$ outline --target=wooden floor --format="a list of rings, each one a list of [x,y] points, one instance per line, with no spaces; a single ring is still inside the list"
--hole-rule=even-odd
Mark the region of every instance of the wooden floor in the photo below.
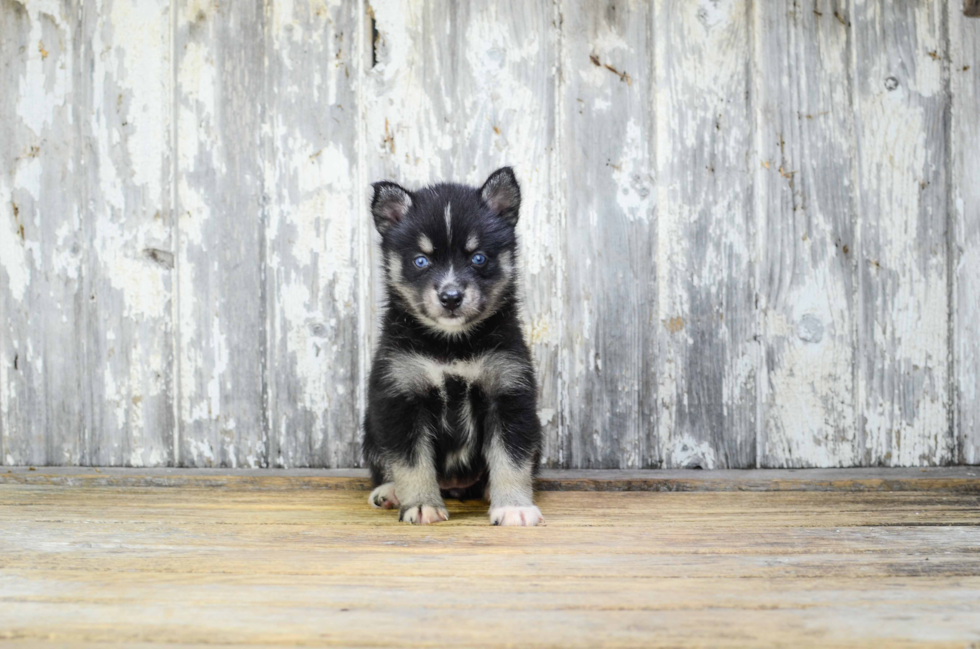
[[[199,645],[614,647],[627,646],[980,646],[980,481],[945,490],[847,491],[542,492],[538,500],[548,525],[540,528],[497,528],[488,526],[484,505],[449,502],[450,522],[418,528],[396,522],[397,513],[369,509],[358,478],[338,477],[330,488],[287,488],[271,477],[204,487],[191,480],[147,487],[138,480],[61,482],[22,472],[0,481],[0,646]]]

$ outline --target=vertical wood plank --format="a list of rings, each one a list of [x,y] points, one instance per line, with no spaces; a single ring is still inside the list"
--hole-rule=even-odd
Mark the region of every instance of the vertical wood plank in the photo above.
[[[85,70],[80,70],[77,17],[73,3],[25,4],[6,0],[0,6],[0,54],[3,95],[0,99],[0,242],[0,426],[5,464],[75,464],[81,461],[83,450],[84,400],[79,396],[86,379],[78,342],[84,329],[84,300],[81,273],[84,239],[80,224],[84,184],[80,179],[79,108],[75,91]]]
[[[6,100],[0,103],[4,148],[0,200],[4,233],[0,240],[0,263],[4,267],[0,313],[4,333],[0,348],[0,414],[5,462],[41,464],[166,465],[171,459],[172,412],[170,326],[169,125],[169,4],[157,0],[123,1],[100,3],[5,4],[0,12]]]
[[[652,7],[646,2],[566,3],[562,9],[562,175],[567,209],[564,362],[568,382],[567,425],[573,433],[570,465],[577,467],[634,468],[660,465],[660,445],[648,443],[656,425],[655,349],[657,336],[655,194],[652,145],[653,141]]]
[[[747,2],[740,0],[707,1],[657,0],[655,22],[657,200],[658,348],[659,439],[666,467],[752,467],[756,461],[756,386],[759,351],[755,280],[756,264],[752,179],[756,159],[753,140],[754,120],[750,95],[751,43]]]
[[[367,262],[356,255],[357,205],[365,192],[356,186],[358,108],[355,87],[359,73],[357,51],[359,3],[286,3],[270,1],[267,54],[269,63],[268,109],[272,143],[268,150],[267,193],[271,198],[267,235],[267,265],[269,332],[270,463],[274,466],[348,467],[359,463],[358,350],[362,341],[358,328],[356,287],[359,271],[367,272]]]
[[[539,415],[544,426],[546,445],[543,461],[551,466],[565,463],[560,436],[559,375],[562,297],[559,278],[562,264],[561,215],[552,207],[556,193],[554,180],[556,31],[552,3],[543,0],[468,3],[374,0],[367,5],[377,32],[371,66],[364,89],[366,130],[365,163],[369,182],[386,178],[414,187],[443,180],[480,184],[494,169],[507,164],[514,166],[522,187],[523,202],[518,230],[521,241],[525,299],[524,318],[540,382]],[[380,316],[376,310],[370,319],[372,326]],[[375,284],[374,305],[381,299]]]
[[[858,0],[846,22],[855,32],[855,112],[859,167],[858,274],[858,405],[865,463],[888,465],[944,464],[953,458],[954,444],[949,425],[948,372],[948,301],[946,236],[947,90],[943,75],[947,44],[941,0],[893,3],[882,0]]]
[[[179,463],[186,466],[267,466],[264,375],[266,354],[265,241],[265,212],[263,146],[265,72],[264,9],[261,2],[221,3],[197,0],[184,0],[178,5],[176,39],[177,183],[178,242],[176,266],[178,281],[179,431]]]
[[[762,3],[755,12],[757,127],[760,160],[755,160],[761,241],[760,306],[765,345],[760,385],[761,416],[758,453],[761,467],[849,466],[861,462],[854,422],[854,322],[852,307],[855,283],[853,221],[856,208],[850,48],[849,7],[842,0],[819,0],[814,3]]]
[[[86,451],[81,462],[96,465],[164,466],[172,463],[173,400],[171,275],[173,267],[171,231],[171,29],[169,1],[163,0],[110,0],[79,4],[80,32],[82,36],[80,82],[75,91],[80,110],[82,181],[85,200],[80,214],[85,264],[81,268],[84,311],[83,329],[75,343],[83,352],[85,379],[80,395],[86,403]]]
[[[955,387],[956,429],[958,448],[956,461],[967,464],[980,464],[980,342],[980,116],[980,19],[967,17],[955,3],[949,7],[950,42],[951,124],[950,146],[951,174],[951,246],[949,250],[953,285],[952,300],[953,366],[955,370],[951,378]]]

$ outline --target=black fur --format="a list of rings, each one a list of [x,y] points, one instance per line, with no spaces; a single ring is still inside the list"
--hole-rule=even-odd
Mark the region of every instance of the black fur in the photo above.
[[[482,188],[453,184],[439,184],[411,192],[390,182],[375,183],[371,211],[382,238],[387,294],[380,341],[370,375],[364,431],[363,453],[375,486],[391,480],[388,467],[393,460],[416,465],[422,453],[431,452],[443,497],[482,497],[489,472],[486,454],[491,434],[499,434],[509,457],[517,464],[537,466],[541,439],[536,403],[536,385],[530,354],[520,325],[517,289],[517,239],[515,233],[520,204],[520,189],[510,167],[496,171]],[[392,359],[408,353],[443,366],[489,357],[507,359],[508,379],[491,388],[462,376],[445,373],[443,382],[410,392],[397,388],[400,378]],[[448,281],[466,295],[459,312],[464,314],[443,327],[445,309],[433,308],[438,294]],[[472,421],[476,439],[469,461],[447,467],[447,458],[465,448],[467,421]],[[419,249],[422,234],[433,245],[431,254]],[[430,266],[420,270],[415,260],[419,255],[427,257]],[[483,266],[472,263],[476,252],[487,257]],[[450,206],[450,226],[446,222],[446,205]],[[475,239],[479,244],[475,250],[466,250]]]

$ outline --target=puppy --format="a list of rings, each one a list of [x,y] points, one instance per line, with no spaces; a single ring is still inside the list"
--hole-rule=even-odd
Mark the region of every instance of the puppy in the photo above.
[[[373,507],[399,509],[399,521],[423,525],[449,519],[443,498],[489,497],[491,524],[534,526],[544,519],[532,499],[532,478],[540,455],[541,435],[537,414],[535,376],[518,317],[516,227],[522,195],[512,168],[506,167],[494,172],[480,189],[456,184],[439,184],[411,192],[392,182],[375,182],[371,211],[381,238],[387,294],[380,343],[375,356],[369,382],[363,453],[375,487],[368,500]]]

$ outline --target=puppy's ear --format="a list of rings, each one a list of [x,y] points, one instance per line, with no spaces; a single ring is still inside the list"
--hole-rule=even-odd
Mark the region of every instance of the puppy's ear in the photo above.
[[[383,235],[394,225],[402,220],[412,205],[411,193],[395,183],[383,181],[372,184],[374,190],[371,207],[374,222],[378,231]]]
[[[520,189],[515,175],[511,167],[503,167],[492,173],[480,190],[481,199],[499,216],[512,226],[516,226],[518,220],[521,198]]]

